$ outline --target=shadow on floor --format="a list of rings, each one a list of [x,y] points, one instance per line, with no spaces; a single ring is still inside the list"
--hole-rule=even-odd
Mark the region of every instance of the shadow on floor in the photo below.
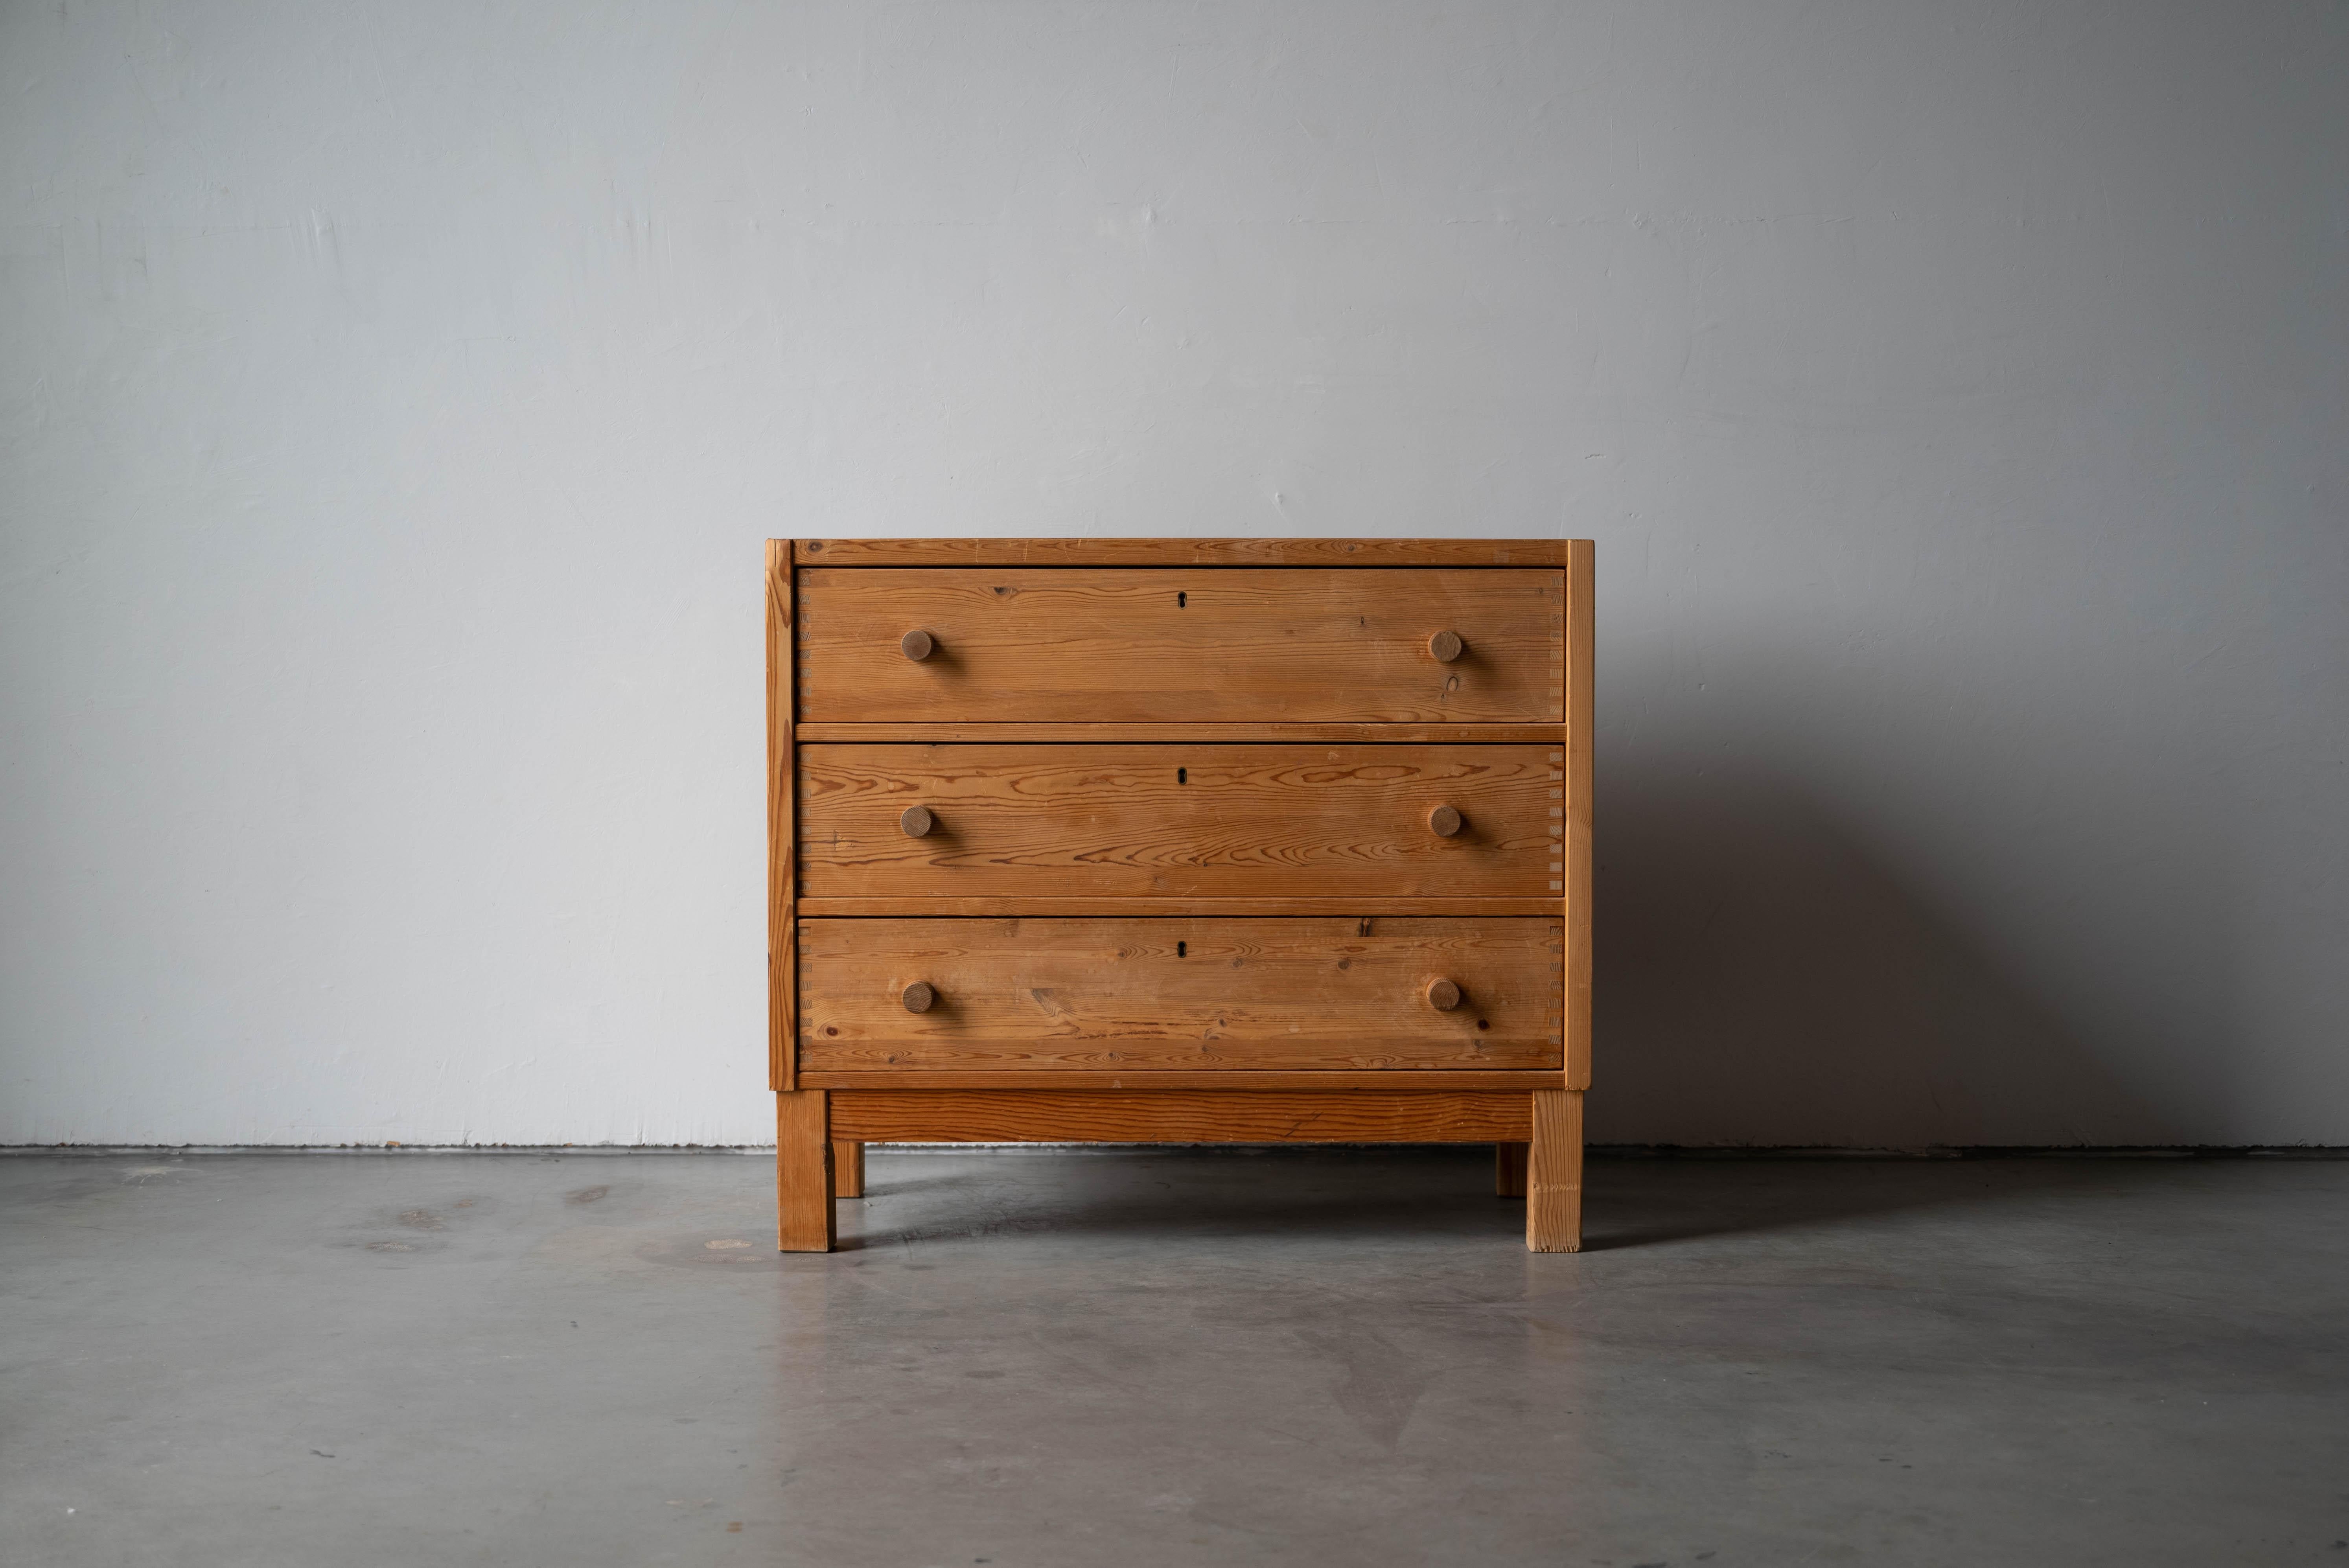
[[[869,1154],[867,1198],[843,1201],[842,1250],[960,1235],[1065,1233],[1143,1238],[1154,1233],[1356,1238],[1523,1237],[1523,1202],[1493,1195],[1493,1159],[1486,1146],[1278,1149],[1134,1148],[1112,1150],[875,1148]],[[1592,1157],[1586,1171],[1586,1252],[1651,1248],[1725,1235],[1804,1229],[1921,1210],[2055,1200],[2109,1184],[2114,1161],[2035,1157],[1952,1159],[1609,1157]],[[956,1162],[952,1173],[921,1171],[932,1161]]]

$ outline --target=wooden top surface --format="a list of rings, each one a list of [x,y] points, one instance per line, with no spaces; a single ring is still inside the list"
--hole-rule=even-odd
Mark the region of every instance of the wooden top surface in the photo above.
[[[802,540],[792,544],[792,560],[801,566],[1350,566],[1565,567],[1571,542],[1563,540],[1330,539],[1254,539],[1232,538],[1160,539],[1078,538],[1014,539],[935,539]]]

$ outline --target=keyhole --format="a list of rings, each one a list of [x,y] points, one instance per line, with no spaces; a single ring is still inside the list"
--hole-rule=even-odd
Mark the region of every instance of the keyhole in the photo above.
[[[1187,942],[1178,940],[1177,948],[1177,954],[1178,957],[1187,956]]]
[[[1178,768],[1178,785],[1187,784],[1187,768]]]
[[[1178,592],[1178,608],[1187,606],[1187,592]]]

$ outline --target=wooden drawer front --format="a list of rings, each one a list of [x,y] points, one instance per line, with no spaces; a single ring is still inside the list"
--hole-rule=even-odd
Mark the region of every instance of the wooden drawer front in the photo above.
[[[801,888],[803,897],[1557,896],[1561,888],[1562,753],[1553,746],[1021,745],[825,745],[799,748]],[[1459,813],[1458,831],[1442,837],[1429,819],[1445,805]],[[914,807],[930,814],[926,833],[910,836],[904,815]]]
[[[1077,919],[808,919],[799,925],[800,1068],[810,1072],[895,1069],[1186,1069],[1555,1068],[1561,1066],[1561,924],[1548,919],[1173,917]],[[1439,1011],[1427,993],[1441,979],[1459,987],[1458,1006]],[[918,982],[935,993],[926,1012],[909,1012],[904,995]]]
[[[806,722],[1552,722],[1563,720],[1565,574],[1556,570],[1255,569],[802,569],[797,573],[800,719]],[[1446,631],[1462,640],[1458,657],[1439,661],[1429,642]],[[900,645],[915,631],[933,639],[933,651],[916,662]]]

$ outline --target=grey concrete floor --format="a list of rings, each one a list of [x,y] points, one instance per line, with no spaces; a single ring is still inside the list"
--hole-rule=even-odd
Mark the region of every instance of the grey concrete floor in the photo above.
[[[1588,1253],[1526,1255],[1517,1205],[1492,1198],[1485,1150],[1128,1152],[874,1152],[869,1199],[842,1205],[843,1250],[827,1257],[774,1254],[766,1162],[736,1155],[15,1157],[0,1166],[0,1561],[25,1565],[722,1564],[928,1565],[1256,1564],[2205,1564],[2349,1562],[2349,1162],[2178,1161],[1595,1162]]]

